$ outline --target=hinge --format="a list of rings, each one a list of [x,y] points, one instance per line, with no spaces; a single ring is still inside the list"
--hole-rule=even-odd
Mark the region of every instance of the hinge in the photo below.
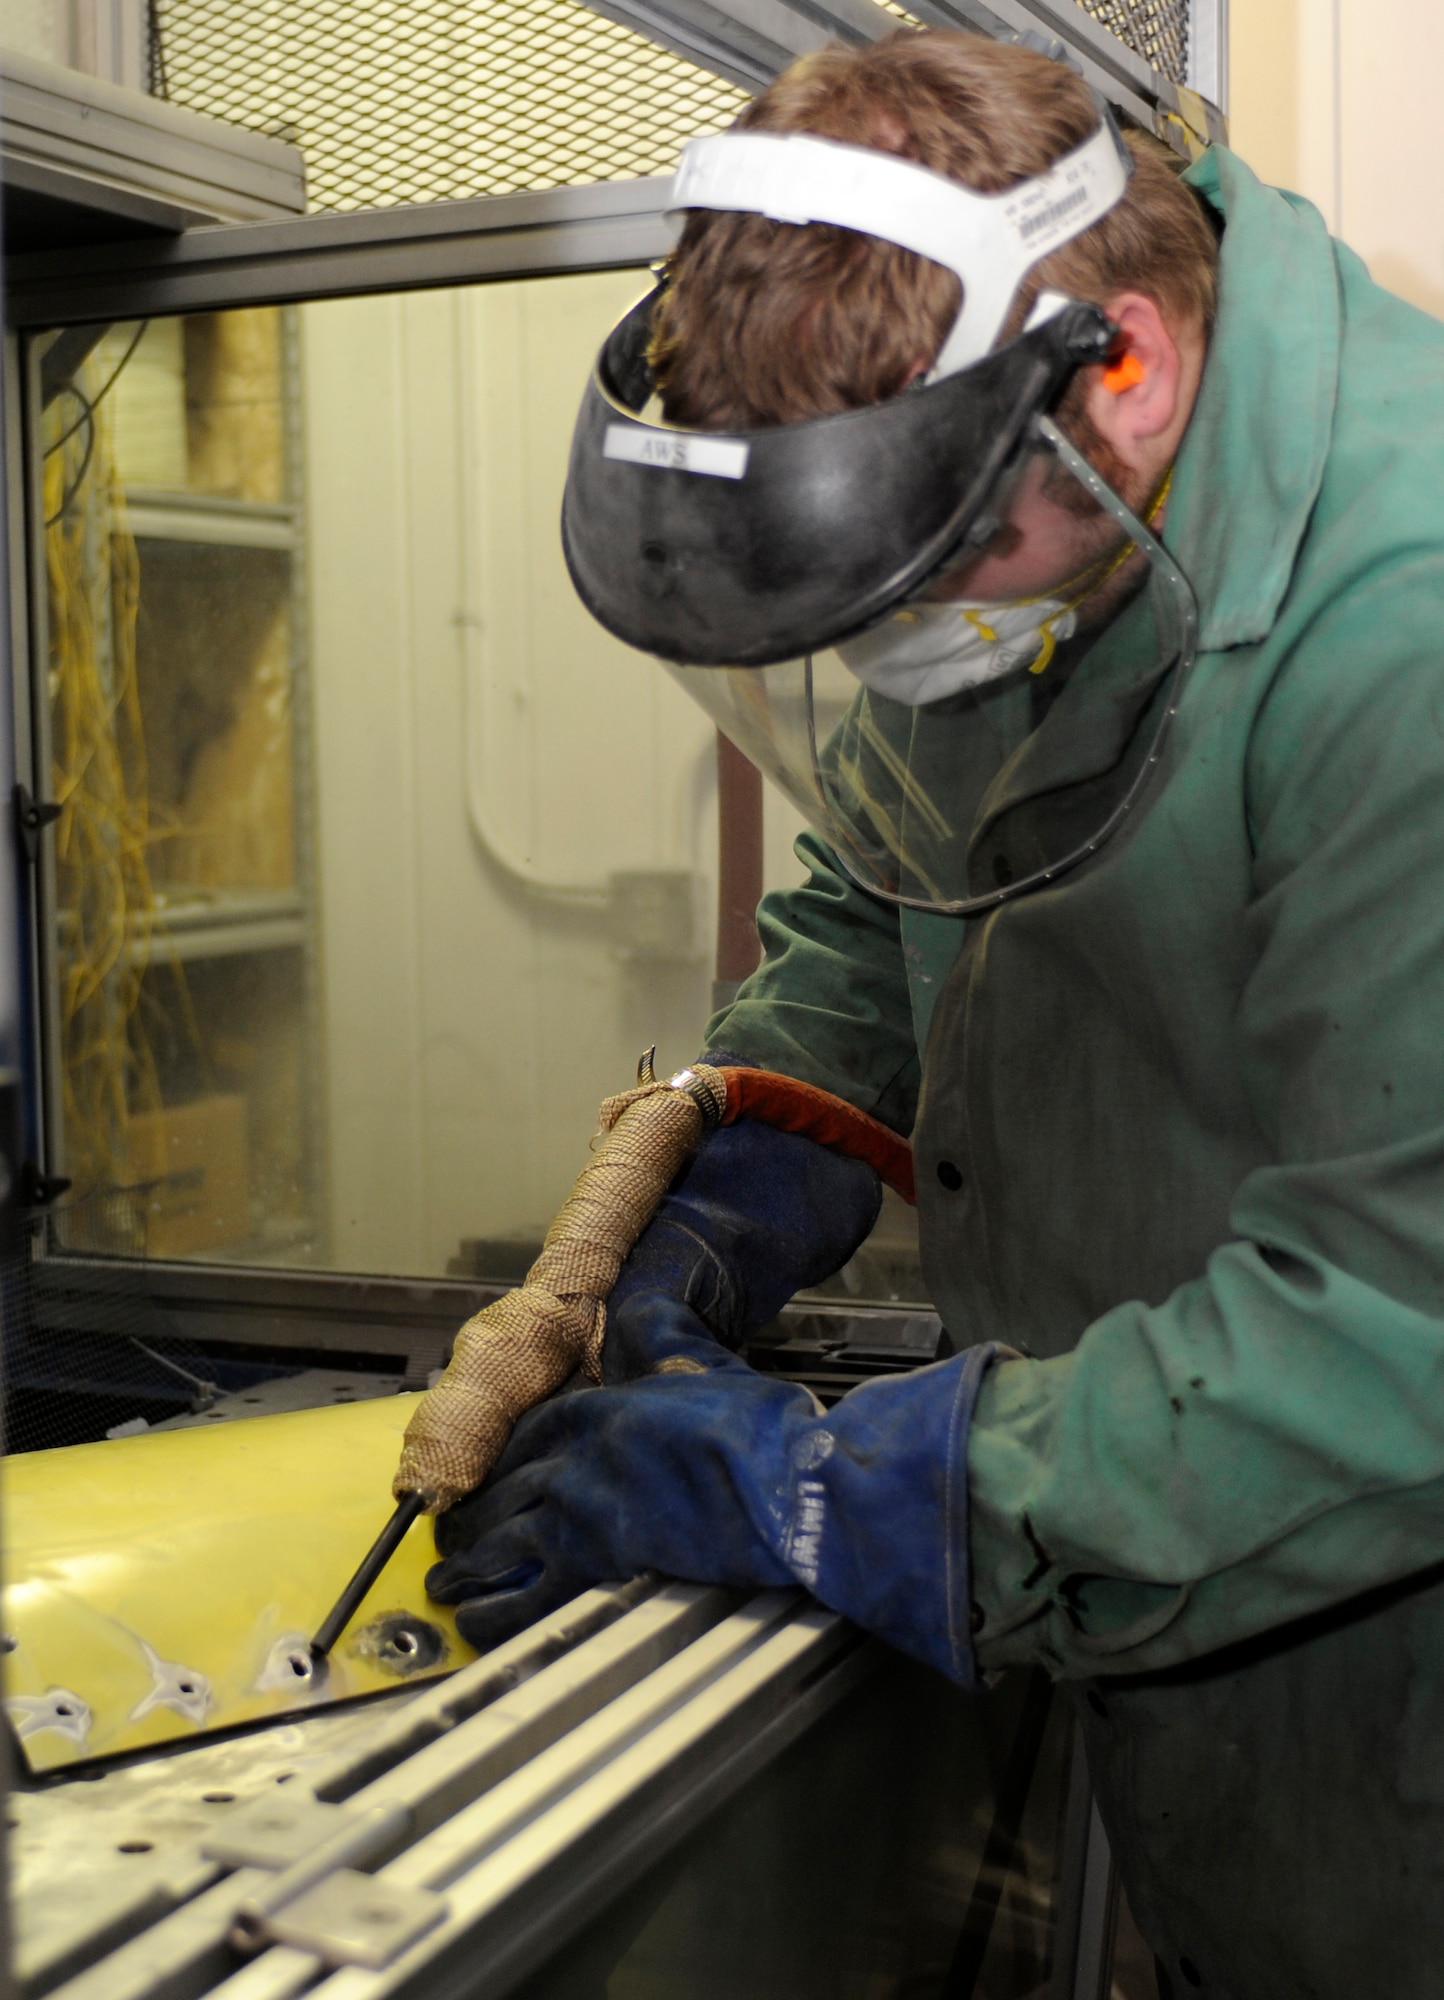
[[[22,848],[29,863],[36,864],[39,857],[39,837],[44,828],[57,820],[64,808],[57,802],[36,800],[23,784],[15,784],[13,800],[18,833]]]
[[[392,1883],[362,1870],[380,1863],[403,1846],[414,1830],[410,1811],[399,1806],[358,1809],[300,1794],[281,1799],[266,1796],[237,1809],[208,1834],[201,1852],[228,1867],[256,1867],[271,1870],[271,1879],[245,1898],[235,1913],[230,1942],[248,1954],[280,1942],[320,1957],[329,1965],[384,1966],[448,1914],[446,1898],[419,1886]]]
[[[318,1957],[328,1966],[352,1965],[372,1969],[383,1968],[448,1915],[447,1899],[420,1886],[394,1883],[365,1873],[339,1868],[269,1917],[269,1939]]]
[[[34,1160],[26,1160],[21,1167],[18,1179],[18,1192],[20,1207],[33,1209],[48,1207],[73,1186],[71,1177],[46,1175]]]

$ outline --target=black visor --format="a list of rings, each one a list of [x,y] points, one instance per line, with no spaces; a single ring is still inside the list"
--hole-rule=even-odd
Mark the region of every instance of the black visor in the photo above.
[[[1029,449],[1033,419],[1054,406],[1078,366],[1105,359],[1115,332],[1099,307],[1074,302],[971,367],[858,411],[724,436],[652,425],[638,418],[654,389],[646,354],[657,290],[622,319],[602,348],[575,426],[562,514],[563,547],[574,584],[591,614],[621,641],[670,661],[694,665],[765,665],[814,652],[875,623],[996,531],[1013,473]]]

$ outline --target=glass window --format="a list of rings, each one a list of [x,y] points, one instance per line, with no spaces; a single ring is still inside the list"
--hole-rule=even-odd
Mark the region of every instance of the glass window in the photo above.
[[[516,1281],[580,1168],[599,1099],[629,1082],[644,1047],[673,1067],[697,1054],[713,1001],[718,893],[717,743],[710,725],[661,670],[603,634],[574,597],[559,548],[558,513],[572,420],[599,338],[648,280],[628,270],[62,331],[34,342],[45,556],[42,656],[56,826],[49,997],[54,1168],[74,1181],[56,1222],[66,1248],[127,1257]],[[891,1202],[872,1242],[827,1289],[845,1298],[920,1299],[911,1213]],[[762,809],[766,882],[796,881],[795,814],[770,792]]]
[[[299,472],[300,370],[296,313],[265,309],[70,332],[49,343],[40,357],[46,598],[45,640],[51,782],[62,809],[55,840],[52,1022],[60,1157],[73,1188],[63,1230],[71,1246],[165,1258],[220,1255],[286,1259],[310,1254],[323,1210],[317,948],[307,709],[304,523]]]

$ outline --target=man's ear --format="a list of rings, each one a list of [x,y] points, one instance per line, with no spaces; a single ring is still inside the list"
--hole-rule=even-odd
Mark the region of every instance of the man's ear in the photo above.
[[[1154,459],[1159,441],[1181,432],[1187,420],[1193,384],[1186,378],[1192,373],[1177,339],[1155,300],[1139,292],[1122,292],[1104,302],[1104,310],[1121,331],[1111,363],[1088,368],[1085,395],[1085,412],[1098,433],[1128,465],[1139,466]]]

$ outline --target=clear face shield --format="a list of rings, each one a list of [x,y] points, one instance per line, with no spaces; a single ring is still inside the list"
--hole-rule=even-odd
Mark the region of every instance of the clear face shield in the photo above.
[[[668,667],[673,676],[828,842],[849,874],[868,892],[904,906],[956,915],[978,914],[1057,880],[1100,849],[1136,809],[1157,766],[1196,647],[1197,615],[1192,589],[1170,554],[1045,415],[1034,419],[1037,448],[1065,470],[1117,525],[1124,539],[1074,578],[1004,606],[933,594],[917,597],[860,636],[768,666],[724,668]],[[1084,840],[1065,845],[1043,864],[1006,885],[970,890],[968,853],[975,800],[959,786],[960,734],[974,727],[976,690],[1047,669],[1055,648],[1073,635],[1085,597],[1138,551],[1149,566],[1142,582],[1161,668],[1167,679],[1148,746],[1125,793]]]
[[[958,273],[964,302],[927,381],[880,405],[726,437],[648,422],[651,299],[640,302],[606,341],[577,421],[562,512],[563,545],[574,584],[594,617],[627,644],[656,655],[735,743],[789,796],[867,891],[910,907],[970,915],[1040,887],[1085,861],[1127,820],[1157,765],[1195,646],[1196,612],[1189,583],[1156,538],[1058,429],[1051,415],[1079,367],[1109,359],[1116,333],[1098,307],[1043,292],[1020,335],[998,345],[1009,309],[1028,270],[1107,212],[1121,198],[1133,163],[1105,107],[1095,135],[1038,177],[987,197],[897,157],[799,134],[728,133],[692,142],[676,179],[673,206],[762,213],[784,223],[826,222],[892,240]],[[1174,672],[1136,776],[1096,829],[1008,885],[970,887],[967,850],[976,789],[958,781],[978,685],[1040,665],[1073,631],[1090,595],[1135,549],[1142,554],[1160,665]],[[1075,480],[1120,532],[1062,583],[1043,573],[1032,593],[1001,604],[965,594],[1031,489],[1047,478]]]

